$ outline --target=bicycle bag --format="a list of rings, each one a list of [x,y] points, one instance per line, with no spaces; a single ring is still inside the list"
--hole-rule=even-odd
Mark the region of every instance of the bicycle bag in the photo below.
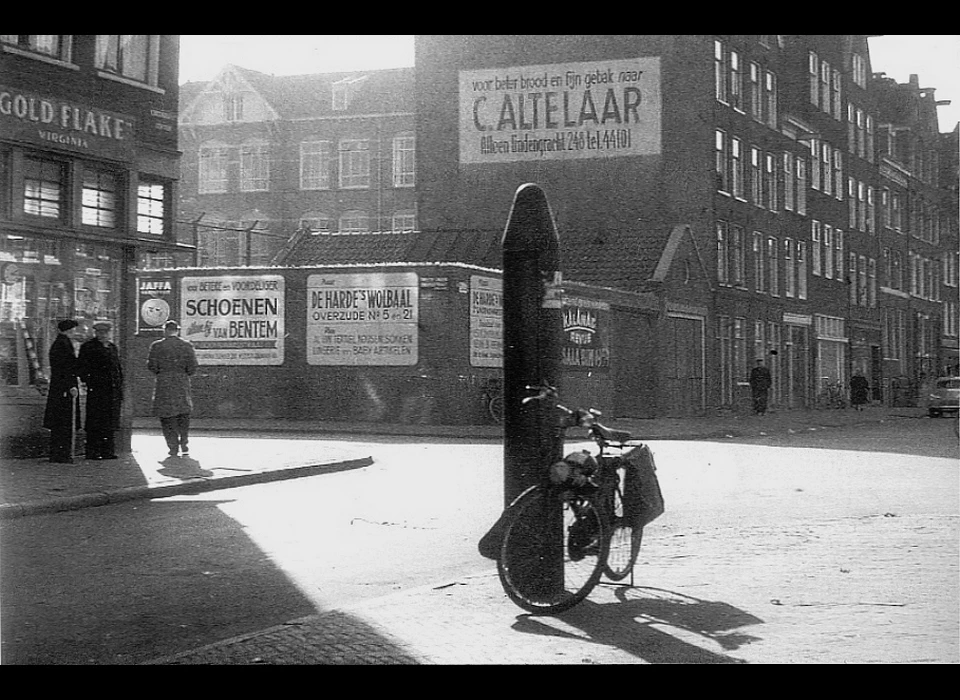
[[[636,526],[643,527],[664,513],[665,505],[656,472],[656,468],[653,453],[647,445],[640,445],[625,453],[622,458],[626,466],[626,475],[624,489],[624,504],[626,518],[636,518]]]

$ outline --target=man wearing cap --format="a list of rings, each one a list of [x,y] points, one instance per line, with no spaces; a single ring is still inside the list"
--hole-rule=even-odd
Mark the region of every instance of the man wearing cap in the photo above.
[[[176,457],[179,451],[182,457],[189,457],[189,427],[192,410],[191,383],[190,377],[196,372],[198,365],[193,344],[177,336],[181,327],[175,320],[168,320],[163,327],[164,337],[152,343],[149,349],[147,367],[156,377],[153,399],[153,411],[159,417],[169,456]]]
[[[74,430],[79,427],[78,361],[73,342],[73,335],[78,324],[75,320],[69,319],[58,322],[58,333],[49,350],[50,379],[44,416],[43,426],[50,430],[49,461],[60,463],[73,463],[73,442]]]
[[[104,320],[93,324],[95,336],[82,344],[79,352],[80,378],[86,384],[87,392],[85,429],[86,433],[86,458],[94,460],[116,459],[115,432],[120,427],[120,415],[123,396],[123,374],[117,347],[110,339],[112,324]]]

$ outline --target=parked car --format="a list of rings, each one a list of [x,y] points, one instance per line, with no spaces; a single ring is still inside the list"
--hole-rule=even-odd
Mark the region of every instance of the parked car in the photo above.
[[[941,377],[936,380],[935,387],[929,395],[928,408],[929,417],[937,417],[949,412],[957,413],[960,406],[960,377]]]

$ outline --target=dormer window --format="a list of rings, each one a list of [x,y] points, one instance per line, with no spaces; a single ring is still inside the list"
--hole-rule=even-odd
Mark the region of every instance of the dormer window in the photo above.
[[[243,121],[243,95],[238,93],[223,94],[223,117],[225,121],[232,122]]]
[[[345,78],[335,82],[332,85],[332,109],[336,111],[343,111],[348,109],[356,93],[359,86],[366,80],[366,76]]]

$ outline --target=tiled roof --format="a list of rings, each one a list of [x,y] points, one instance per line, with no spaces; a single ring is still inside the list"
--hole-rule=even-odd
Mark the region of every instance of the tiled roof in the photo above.
[[[293,243],[290,250],[282,260],[274,261],[280,265],[299,266],[393,262],[406,262],[405,252],[410,245],[413,233],[359,233],[357,234],[305,234]]]
[[[288,76],[275,76],[233,65],[230,67],[267,101],[283,119],[291,119],[320,116],[399,112],[412,112],[414,108],[414,71],[413,67],[330,73],[323,73]],[[336,81],[364,78],[356,84],[356,91],[346,110],[335,112],[332,108],[332,86]],[[180,100],[181,110],[187,107],[211,81],[185,83],[180,86]]]
[[[646,231],[638,238],[637,232],[618,229],[608,229],[587,235],[574,241],[561,239],[561,265],[564,277],[581,282],[628,289],[636,289],[651,278],[663,251],[670,231]]]

